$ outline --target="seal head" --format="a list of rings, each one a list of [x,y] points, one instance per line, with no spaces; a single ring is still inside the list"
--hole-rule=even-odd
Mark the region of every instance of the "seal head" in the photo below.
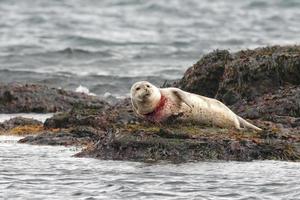
[[[133,107],[138,114],[143,115],[149,114],[153,112],[158,106],[160,104],[161,98],[161,93],[159,89],[157,87],[146,81],[141,81],[134,84],[131,89],[131,99]]]

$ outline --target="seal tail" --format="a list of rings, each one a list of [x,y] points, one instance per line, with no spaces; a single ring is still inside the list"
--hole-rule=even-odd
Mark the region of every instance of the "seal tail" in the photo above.
[[[244,119],[238,116],[238,119],[241,125],[242,125],[246,128],[250,128],[258,131],[262,131],[262,129],[248,122]]]

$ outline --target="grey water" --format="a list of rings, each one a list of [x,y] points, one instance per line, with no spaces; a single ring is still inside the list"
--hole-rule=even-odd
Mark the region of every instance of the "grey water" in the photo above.
[[[224,200],[245,199],[278,199],[293,200],[300,199],[300,163],[272,161],[234,162],[204,162],[181,164],[176,165],[167,163],[153,164],[148,164],[133,162],[107,161],[92,159],[71,157],[79,150],[74,148],[43,146],[34,146],[15,143],[18,138],[4,136],[0,136],[0,199],[12,199],[16,200],[37,199],[49,200],[56,199],[169,199],[220,199]]]
[[[132,83],[139,80],[148,80],[158,85],[181,78],[185,70],[207,53],[215,49],[226,49],[233,52],[242,49],[254,48],[267,45],[299,44],[300,22],[300,0],[188,0],[184,1],[178,0],[147,1],[135,0],[50,0],[0,0],[0,82],[5,83],[13,82],[46,84],[51,87],[58,87],[75,91],[80,86],[86,87],[93,93],[100,96],[112,95],[118,97],[127,96]],[[16,143],[19,138],[0,136],[0,199],[219,199],[300,199],[300,164],[292,162],[264,161],[242,162],[204,162],[175,165],[166,163],[154,164],[114,161],[106,161],[72,157],[79,149],[73,148],[25,145]],[[43,121],[46,117],[30,114],[26,116],[33,117]],[[0,119],[5,120],[13,116],[1,114]]]
[[[43,0],[0,0],[0,82],[34,82],[67,89],[74,90],[80,85],[88,88],[92,92],[98,95],[111,94],[115,96],[123,96],[127,94],[132,83],[138,80],[148,80],[158,85],[162,85],[166,81],[170,81],[181,78],[185,70],[194,63],[204,54],[216,49],[227,49],[231,51],[268,45],[299,44],[300,22],[300,1],[296,0],[186,0],[165,0],[161,1],[121,0],[53,0],[49,1]]]

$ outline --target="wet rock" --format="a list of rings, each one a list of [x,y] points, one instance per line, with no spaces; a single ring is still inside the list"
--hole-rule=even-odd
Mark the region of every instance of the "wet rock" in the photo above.
[[[22,135],[35,134],[40,133],[43,129],[43,123],[37,120],[32,119],[30,118],[16,117],[9,120],[7,120],[2,123],[0,123],[0,134],[11,135]]]
[[[163,160],[177,163],[198,160],[239,160],[247,161],[255,159],[299,160],[299,149],[295,147],[300,141],[300,135],[280,132],[280,130],[272,127],[264,121],[258,124],[265,128],[271,130],[260,133],[250,132],[239,132],[235,130],[222,129],[211,127],[200,126],[186,123],[158,124],[149,123],[137,118],[132,111],[129,99],[125,99],[122,103],[112,106],[105,110],[94,110],[89,107],[76,108],[64,114],[69,117],[62,118],[65,125],[62,127],[60,122],[56,121],[52,126],[47,125],[45,133],[35,136],[30,136],[23,139],[20,142],[32,144],[53,145],[82,145],[89,146],[76,156],[83,157],[88,157],[104,159],[140,161],[147,162],[154,162]],[[100,119],[105,122],[105,126],[99,121],[93,122],[86,120],[86,116],[91,116],[95,119]],[[53,119],[59,119],[55,115]],[[72,120],[65,122],[68,118]]]
[[[292,128],[298,127],[299,122],[297,120],[300,116],[300,72],[300,46],[274,46],[272,47],[259,48],[252,50],[240,51],[236,53],[230,53],[226,51],[216,51],[205,56],[193,66],[189,68],[182,79],[174,84],[188,91],[203,95],[209,96],[206,91],[213,91],[210,96],[219,99],[231,108],[234,112],[247,119],[257,119],[267,121],[271,123],[267,128],[274,127]],[[216,66],[222,66],[223,72],[215,71]],[[216,77],[207,81],[205,77]],[[293,133],[293,129],[287,130]],[[210,86],[215,85],[213,90]],[[214,84],[210,83],[213,79]],[[209,69],[211,73],[208,73]]]
[[[33,84],[29,84],[23,85],[15,83],[10,84],[0,84],[0,112],[3,113],[33,112],[40,113],[66,111],[70,109],[77,104],[81,104],[92,105],[100,107],[109,105],[107,103],[96,97],[87,95],[86,94],[69,91],[61,90],[63,89],[50,88],[46,86]]]
[[[206,55],[190,68],[186,71],[183,78],[174,85],[184,90],[194,93],[199,94],[210,97],[214,97],[218,91],[219,85],[222,80],[222,78],[226,64],[232,60],[232,55],[228,51],[224,50],[217,50],[213,52]]]
[[[76,127],[72,129],[56,130],[55,132],[53,131],[45,131],[42,133],[38,135],[34,135],[28,136],[20,140],[19,139],[19,143],[24,143],[38,145],[49,145],[78,146],[84,146],[89,145],[98,141],[99,137],[104,134],[103,130],[102,132],[91,127]]]
[[[85,105],[75,106],[68,112],[59,113],[55,115],[51,118],[47,119],[44,124],[45,128],[70,128],[76,126],[90,126],[96,128],[105,130],[109,128],[113,125],[130,123],[140,121],[134,114],[132,109],[130,99],[126,99],[113,106],[109,106],[101,107]]]
[[[283,47],[277,46],[261,48],[253,50],[240,51],[236,53],[231,54],[227,51],[215,51],[205,56],[193,66],[187,70],[183,78],[174,85],[176,85],[187,91],[211,97],[215,97],[221,100],[228,105],[231,105],[243,100],[250,101],[257,97],[289,84],[296,85],[300,85],[300,46],[287,46]]]
[[[138,123],[139,119],[134,115],[131,106],[130,99],[126,99],[113,106],[107,107],[100,107],[81,104],[80,106],[74,106],[70,111],[62,113],[58,113],[51,118],[47,119],[44,124],[44,133],[37,136],[29,136],[21,140],[20,142],[24,143],[46,145],[86,145],[98,141],[101,136],[107,131],[113,128],[118,127],[122,125],[126,125],[130,123]]]
[[[233,111],[234,110],[242,116],[248,118],[254,119],[261,118],[259,119],[269,120],[277,123],[284,122],[284,124],[292,126],[297,126],[297,120],[293,121],[293,120],[289,121],[289,120],[282,121],[283,117],[289,118],[293,117],[294,118],[300,118],[300,85],[298,86],[286,86],[286,87],[271,91],[254,99],[253,101],[247,102],[246,101],[238,103],[232,106]]]
[[[87,145],[91,142],[92,142],[91,138],[87,137],[77,137],[72,134],[68,132],[61,132],[57,133],[49,132],[45,132],[41,134],[36,136],[28,136],[20,140],[19,139],[19,143],[24,143],[36,145],[55,145],[70,146]]]
[[[218,90],[216,97],[224,101],[228,105],[236,102],[227,102],[225,96],[229,94],[236,97],[236,101],[243,99],[250,101],[257,97],[270,92],[288,84],[299,85],[300,83],[300,46],[295,46],[285,47],[275,46],[273,47],[269,47],[252,50],[242,51],[233,54],[234,59],[226,65],[223,76],[223,80]]]
[[[0,123],[2,125],[0,125],[3,129],[8,130],[14,128],[18,126],[26,126],[26,125],[28,126],[33,125],[33,126],[35,125],[40,126],[38,125],[43,125],[43,123],[37,120],[30,118],[18,117],[14,117],[14,118],[7,120],[2,123]]]
[[[215,51],[205,56],[185,73],[184,77],[175,84],[185,90],[207,96],[216,97],[227,104],[239,115],[245,118],[250,122],[264,129],[262,132],[251,132],[196,125],[191,123],[182,123],[176,122],[165,124],[158,124],[147,122],[136,117],[132,110],[130,99],[125,99],[112,106],[105,103],[95,104],[88,104],[82,103],[72,105],[70,110],[57,114],[45,122],[43,134],[24,138],[21,142],[36,144],[65,145],[88,145],[78,156],[105,159],[153,162],[164,160],[176,163],[180,162],[210,160],[232,160],[247,161],[257,159],[271,159],[300,161],[300,93],[299,70],[300,46],[279,47],[279,46],[230,53],[226,51]],[[5,100],[12,102],[16,100],[15,95],[12,93],[3,95]]]
[[[76,155],[80,157],[90,157],[103,159],[141,161],[144,162],[155,162],[163,160],[177,163],[190,161],[217,160],[227,160],[248,161],[256,159],[299,160],[300,152],[293,144],[280,138],[261,137],[260,135],[256,135],[244,133],[246,135],[232,131],[226,131],[218,129],[210,129],[210,132],[206,129],[194,127],[191,131],[191,127],[186,127],[192,132],[185,131],[185,136],[176,132],[182,128],[175,126],[172,131],[152,128],[132,130],[126,133],[126,130],[112,131],[106,133],[96,144],[85,149]],[[161,133],[162,131],[167,133],[165,138]]]

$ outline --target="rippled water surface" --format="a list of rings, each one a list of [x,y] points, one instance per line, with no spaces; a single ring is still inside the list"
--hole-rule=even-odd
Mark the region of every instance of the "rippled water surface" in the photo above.
[[[24,0],[0,0],[0,82],[40,83],[72,90],[89,91],[97,95],[127,96],[132,82],[145,79],[159,85],[182,77],[184,71],[204,54],[214,49],[228,49],[232,51],[268,45],[299,44],[300,22],[300,1],[296,0],[185,0],[142,1],[138,0],[58,0],[46,1]],[[175,165],[163,163],[155,165],[131,162],[104,161],[71,157],[79,150],[74,148],[39,146],[33,146],[17,143],[17,138],[0,136],[0,199],[157,199],[300,199],[300,163],[269,161],[239,162],[204,162]],[[42,120],[52,115],[42,115],[28,114],[27,116]],[[0,122],[9,119],[13,116],[0,114]]]
[[[229,199],[300,199],[300,163],[271,161],[239,162],[208,162],[192,163],[176,165],[164,163],[158,164],[148,164],[132,162],[108,161],[71,157],[79,150],[74,148],[23,145],[15,142],[19,139],[14,137],[0,136],[0,197],[7,199]]]
[[[116,95],[126,95],[131,84],[135,81],[145,79],[160,85],[166,80],[172,80],[180,78],[187,67],[196,62],[205,53],[217,48],[235,50],[275,44],[299,44],[300,22],[300,0],[200,0],[165,0],[161,1],[119,0],[61,0],[57,1],[7,0],[0,0],[0,82],[7,82],[15,81],[24,82],[36,82],[73,90],[80,85],[87,87],[94,93],[101,95],[107,92]]]

